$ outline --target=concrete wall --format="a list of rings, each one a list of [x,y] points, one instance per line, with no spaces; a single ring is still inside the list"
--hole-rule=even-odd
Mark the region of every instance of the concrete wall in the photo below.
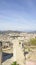
[[[1,64],[2,60],[2,42],[0,42],[0,65],[2,65],[2,62]]]
[[[16,38],[14,41],[13,39],[13,61],[17,61],[18,64],[23,65],[24,65],[24,56],[21,46],[20,47],[19,42]]]

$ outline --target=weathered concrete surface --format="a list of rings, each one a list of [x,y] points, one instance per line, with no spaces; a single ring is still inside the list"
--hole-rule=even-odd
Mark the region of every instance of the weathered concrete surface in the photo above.
[[[2,64],[2,52],[0,52],[0,65]]]
[[[24,56],[21,46],[19,44],[19,40],[15,39],[14,41],[13,39],[13,44],[14,42],[13,47],[13,61],[18,61],[16,62],[20,65],[24,65]]]

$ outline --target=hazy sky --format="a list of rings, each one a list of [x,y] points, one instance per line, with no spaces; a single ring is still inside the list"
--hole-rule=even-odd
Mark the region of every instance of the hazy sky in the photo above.
[[[0,0],[0,30],[24,30],[22,31],[27,30],[36,30],[36,0]]]

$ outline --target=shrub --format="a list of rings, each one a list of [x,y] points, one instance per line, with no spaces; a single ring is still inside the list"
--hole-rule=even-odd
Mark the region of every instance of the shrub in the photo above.
[[[36,38],[33,38],[31,39],[30,40],[31,45],[36,45]]]
[[[14,63],[10,65],[20,65],[16,63],[18,62],[14,61],[16,62],[12,62]]]

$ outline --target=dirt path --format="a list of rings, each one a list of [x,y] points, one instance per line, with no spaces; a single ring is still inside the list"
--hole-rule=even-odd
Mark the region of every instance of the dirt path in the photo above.
[[[26,65],[36,65],[36,62],[34,61],[26,61]]]

